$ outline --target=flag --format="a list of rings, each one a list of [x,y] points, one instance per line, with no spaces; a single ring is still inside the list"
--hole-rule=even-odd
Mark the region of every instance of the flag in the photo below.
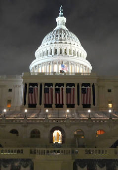
[[[44,104],[53,104],[53,88],[51,87],[45,87],[44,90]]]
[[[61,65],[61,69],[64,71],[68,71],[68,67],[66,65],[62,64]]]
[[[91,87],[87,86],[89,87],[83,87],[81,88],[82,96],[82,104],[91,104]]]
[[[28,100],[28,104],[37,104],[38,94],[38,87],[36,86],[34,87],[30,86],[29,89]]]
[[[64,92],[63,87],[56,87],[55,90],[55,104],[63,104],[64,102]]]
[[[66,104],[75,104],[75,87],[67,87],[66,90]]]

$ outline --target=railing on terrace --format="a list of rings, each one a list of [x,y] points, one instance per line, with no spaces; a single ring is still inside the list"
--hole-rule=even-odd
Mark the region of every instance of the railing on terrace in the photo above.
[[[63,119],[65,118],[61,119],[63,118],[58,119],[60,118],[54,118],[50,119],[46,118],[0,118],[0,124],[5,123],[59,123],[57,124],[62,123],[87,123],[90,119],[71,119],[71,118],[69,119],[67,118]],[[109,119],[103,119],[105,120],[99,119],[92,119],[91,118],[91,122],[96,123],[105,123],[109,122]]]
[[[75,109],[68,109],[69,111],[68,113],[66,110],[54,109],[55,110],[51,109],[48,109],[48,112],[46,112],[46,109],[40,110],[42,109],[37,110],[33,109],[33,110],[28,109],[26,114],[24,111],[25,110],[19,111],[10,111],[8,110],[5,114],[2,109],[1,111],[0,109],[0,118],[25,118],[23,117],[31,118],[42,118],[46,119],[44,118],[53,119],[53,118],[60,119],[67,119],[65,118],[74,119],[89,119],[87,118],[96,119],[118,119],[118,112],[113,111],[110,113],[107,111],[91,111],[91,113],[89,113],[86,111],[79,111]]]
[[[12,157],[12,155],[18,155],[22,157],[31,157],[37,155],[42,156],[46,155],[45,156],[55,155],[53,156],[60,155],[66,155],[64,156],[70,155],[74,157],[72,158],[81,159],[92,158],[97,159],[95,158],[104,159],[118,159],[118,148],[0,148],[0,156],[1,158],[6,156],[9,155],[9,157]]]
[[[22,74],[24,76],[37,75],[74,75],[79,76],[83,75],[88,76],[96,76],[96,73],[76,73],[72,72],[72,73],[67,72],[63,73],[58,72],[54,72],[48,73],[50,72],[46,73],[47,72],[41,73],[37,72],[33,72],[29,73],[31,72],[27,72]]]

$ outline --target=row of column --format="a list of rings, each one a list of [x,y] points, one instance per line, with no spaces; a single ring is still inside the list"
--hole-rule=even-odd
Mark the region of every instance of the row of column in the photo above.
[[[36,54],[36,57],[50,56],[51,55],[63,55],[74,56],[81,57],[85,57],[86,54],[83,52],[81,52],[75,49],[63,48],[57,48],[53,47],[55,48],[51,48],[43,51],[43,50],[38,53],[38,56]]]
[[[44,107],[44,83],[38,83],[38,95],[37,106],[38,108],[41,107],[39,106]],[[79,83],[79,106],[78,107],[77,100],[77,85],[78,83],[75,83],[75,108],[80,107],[81,109],[82,105],[81,91],[82,83]],[[95,106],[93,104],[93,100],[92,87],[92,83],[90,84],[91,90],[91,107],[93,107],[98,106],[97,105],[98,91],[97,84],[95,84]],[[55,84],[57,83],[53,83],[53,103],[52,107],[55,108]],[[64,83],[64,108],[65,108],[67,107],[66,102],[66,83]],[[28,108],[28,95],[29,83],[27,83],[27,88],[26,101],[26,105]],[[40,101],[39,100],[41,91],[40,88],[40,84],[42,84],[42,98],[41,105],[39,103]],[[24,96],[23,94],[23,98],[24,100]]]
[[[58,61],[52,62],[54,61],[51,62],[43,63],[39,65],[34,66],[31,71],[32,72],[44,72],[48,73],[55,72],[59,72],[61,70],[61,66],[60,61]],[[90,68],[89,68],[86,66],[80,64],[68,62],[69,63],[64,63],[63,61],[63,64],[65,64],[68,70],[67,71],[67,72],[72,73],[89,73],[91,72]]]

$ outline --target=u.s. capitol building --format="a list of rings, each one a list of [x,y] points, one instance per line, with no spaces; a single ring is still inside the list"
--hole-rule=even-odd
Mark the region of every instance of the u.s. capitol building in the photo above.
[[[118,77],[99,76],[92,72],[92,67],[90,63],[87,59],[87,53],[76,36],[68,30],[65,24],[66,23],[66,19],[63,15],[62,7],[60,7],[59,17],[56,18],[57,25],[55,29],[45,36],[40,46],[35,53],[35,60],[29,65],[30,72],[17,76],[0,76],[0,170],[83,170],[118,170],[118,104]]]

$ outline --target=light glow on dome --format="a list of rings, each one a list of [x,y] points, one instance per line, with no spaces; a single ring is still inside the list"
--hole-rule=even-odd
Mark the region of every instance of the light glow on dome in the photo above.
[[[30,67],[30,71],[33,72],[37,72],[42,73],[40,72],[49,73],[55,72],[59,73],[61,69],[63,72],[74,73],[91,73],[92,67],[90,63],[86,60],[87,54],[76,35],[69,31],[65,25],[66,21],[66,19],[62,14],[62,6],[60,9],[59,17],[56,18],[57,25],[55,29],[46,35],[43,40],[40,47],[36,50],[35,55],[36,59],[31,63]],[[63,69],[62,70],[61,64],[65,65],[65,68]]]

